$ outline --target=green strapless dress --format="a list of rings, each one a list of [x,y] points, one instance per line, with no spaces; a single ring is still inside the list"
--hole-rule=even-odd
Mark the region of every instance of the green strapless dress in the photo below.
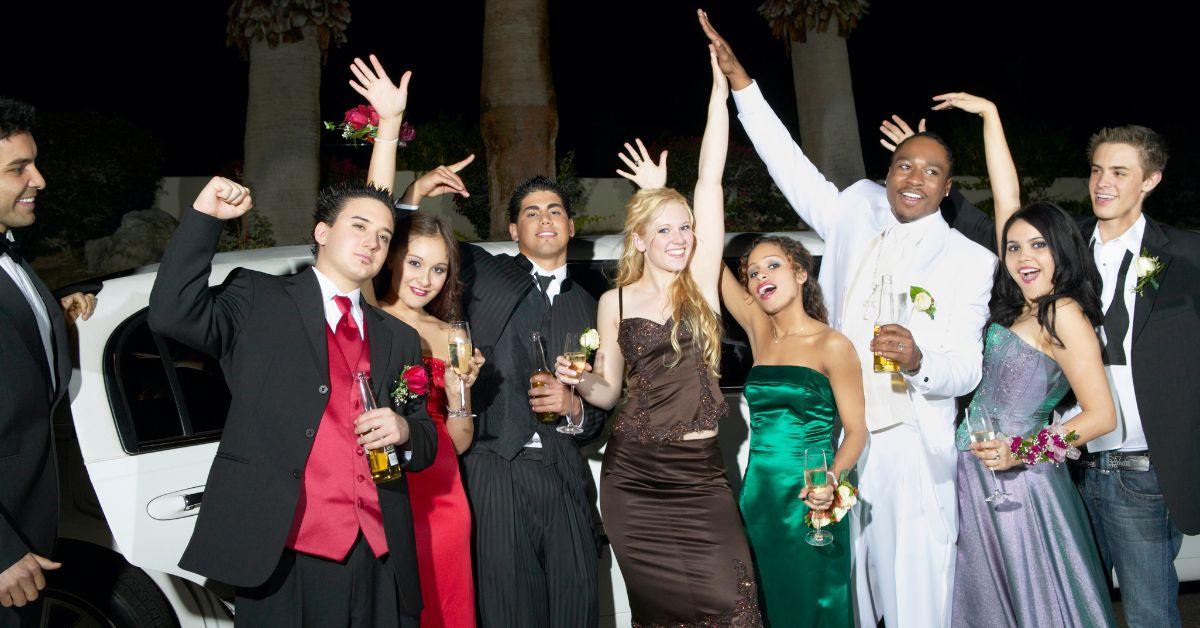
[[[783,365],[760,365],[752,367],[743,390],[750,409],[750,455],[739,502],[759,577],[761,606],[767,625],[792,628],[854,626],[851,599],[851,552],[848,518],[826,528],[834,533],[835,542],[823,547],[810,546],[804,539],[810,529],[803,521],[808,509],[798,497],[803,485],[804,450],[823,447],[832,452],[832,435],[837,413],[832,388],[827,376],[807,367]]]

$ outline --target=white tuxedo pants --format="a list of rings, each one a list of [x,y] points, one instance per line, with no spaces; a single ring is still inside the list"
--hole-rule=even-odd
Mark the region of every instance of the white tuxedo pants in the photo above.
[[[921,438],[915,426],[902,424],[870,434],[868,449],[859,463],[861,506],[854,528],[857,533],[854,541],[855,563],[854,569],[856,608],[859,626],[873,628],[882,617],[888,628],[930,628],[949,627],[955,560],[955,539],[942,540],[940,516],[930,488]]]

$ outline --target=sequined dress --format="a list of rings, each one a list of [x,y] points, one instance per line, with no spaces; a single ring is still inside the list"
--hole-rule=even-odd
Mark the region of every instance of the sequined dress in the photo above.
[[[959,528],[953,600],[953,625],[982,628],[1039,627],[1089,628],[1116,625],[1105,580],[1086,510],[1065,465],[1042,464],[1016,467],[996,474],[1001,485],[1011,496],[1008,503],[995,507],[984,499],[994,488],[991,474],[968,449],[969,433],[964,421],[955,436],[959,454],[957,477]],[[1071,388],[1063,372],[1053,359],[1024,342],[1013,331],[993,323],[987,330],[982,380],[969,409],[971,413],[989,411],[999,430],[1008,435],[1031,435],[1047,425],[1051,411]]]
[[[681,360],[670,368],[676,354],[670,343],[671,322],[660,324],[640,317],[619,321],[619,344],[627,366],[628,396],[606,448],[601,475],[600,500],[605,527],[626,585],[634,626],[762,626],[753,568],[737,505],[728,482],[717,439],[682,440],[685,433],[714,429],[727,408],[717,382],[698,358],[696,345],[687,329],[680,332]]]

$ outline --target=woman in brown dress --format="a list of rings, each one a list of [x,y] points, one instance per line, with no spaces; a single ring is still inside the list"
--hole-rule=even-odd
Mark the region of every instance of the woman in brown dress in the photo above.
[[[573,385],[590,404],[612,408],[621,396],[623,380],[629,382],[627,398],[607,445],[601,476],[600,502],[607,532],[626,583],[635,626],[761,626],[754,573],[737,506],[726,476],[716,435],[718,421],[727,411],[717,377],[721,333],[718,289],[724,240],[721,178],[728,141],[727,83],[710,48],[713,82],[695,192],[694,216],[682,194],[665,187],[665,153],[656,166],[641,145],[622,158],[634,172],[623,174],[643,187],[628,203],[616,288],[602,295],[597,309],[600,341],[595,370],[577,377],[564,359],[559,359],[559,378]]]

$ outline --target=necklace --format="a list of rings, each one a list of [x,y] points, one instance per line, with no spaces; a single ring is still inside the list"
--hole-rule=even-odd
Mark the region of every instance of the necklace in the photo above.
[[[803,333],[807,329],[807,325],[802,325],[799,329],[785,333],[783,336],[779,336],[775,327],[773,325],[772,328],[773,340],[774,344],[778,344],[785,338]]]

